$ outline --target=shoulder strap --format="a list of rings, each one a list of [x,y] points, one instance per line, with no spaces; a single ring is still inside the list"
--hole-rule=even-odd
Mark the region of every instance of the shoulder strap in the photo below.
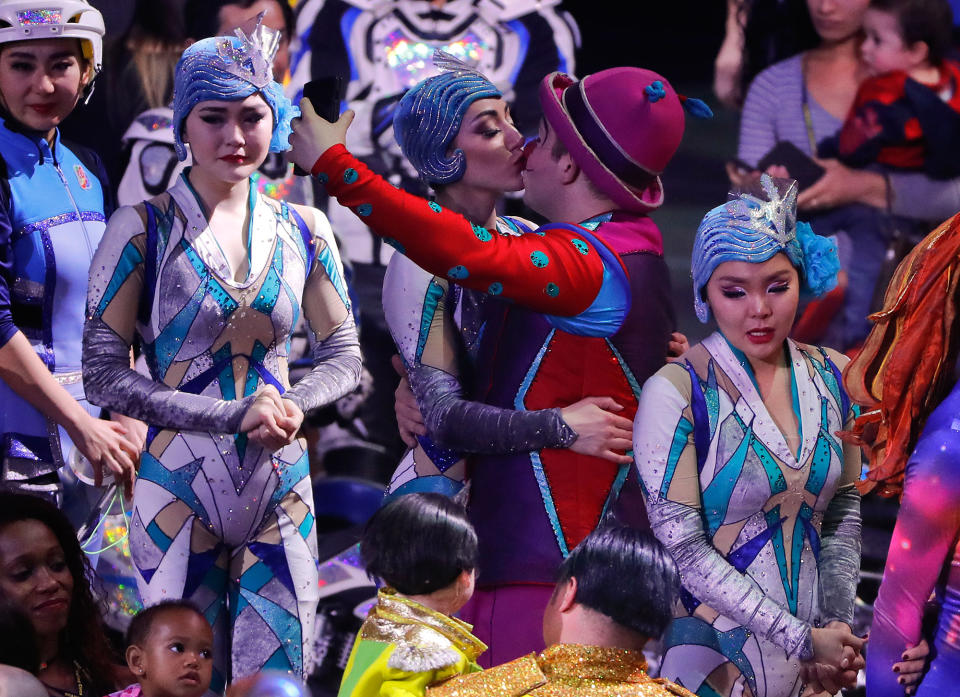
[[[140,321],[144,324],[149,323],[156,288],[158,239],[156,210],[148,200],[140,204],[136,208],[143,206],[146,216],[145,234],[146,240],[144,254],[144,286],[139,307]]]
[[[305,253],[305,261],[306,269],[305,276],[309,275],[314,258],[312,251],[314,246],[313,234],[302,217],[293,206],[289,206],[285,201],[283,205],[292,217],[298,228],[303,242]]]
[[[851,406],[851,402],[844,386],[842,372],[836,364],[828,355],[826,351],[821,347],[817,347],[819,350],[824,360],[831,370],[837,382],[842,412],[841,417],[843,423],[847,420]]]
[[[700,379],[691,362],[687,360],[682,363],[689,374],[691,383],[691,408],[693,420],[694,444],[697,456],[698,472],[702,472],[710,445],[710,431],[709,418],[706,401],[706,397],[702,388]]]

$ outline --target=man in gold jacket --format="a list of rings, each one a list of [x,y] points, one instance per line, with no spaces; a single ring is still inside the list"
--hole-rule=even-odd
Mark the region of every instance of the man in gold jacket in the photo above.
[[[678,685],[646,675],[647,664],[642,650],[648,639],[660,636],[669,624],[680,587],[678,571],[668,552],[651,534],[620,526],[595,530],[575,548],[561,566],[559,580],[544,615],[543,632],[547,649],[538,655],[531,654],[483,672],[459,676],[427,690],[427,697],[592,697],[694,697],[694,693]]]

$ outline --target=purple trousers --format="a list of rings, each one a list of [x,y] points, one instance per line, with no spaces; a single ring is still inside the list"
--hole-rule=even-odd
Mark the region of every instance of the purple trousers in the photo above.
[[[484,669],[505,663],[532,652],[540,652],[545,648],[542,633],[542,620],[544,612],[553,591],[553,584],[508,584],[477,589],[471,599],[460,611],[459,618],[473,625],[472,634],[488,645],[489,650],[480,656],[478,662]]]

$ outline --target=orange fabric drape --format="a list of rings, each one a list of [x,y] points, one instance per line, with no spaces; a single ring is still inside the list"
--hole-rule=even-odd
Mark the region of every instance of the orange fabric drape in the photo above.
[[[940,225],[912,250],[897,268],[885,294],[883,309],[869,317],[875,324],[861,351],[844,370],[844,382],[850,398],[865,409],[851,431],[841,434],[845,440],[864,446],[870,460],[868,479],[859,483],[861,492],[875,491],[885,496],[896,496],[902,493],[904,470],[927,418],[953,385],[957,350],[958,284],[960,280],[960,218],[960,213]]]

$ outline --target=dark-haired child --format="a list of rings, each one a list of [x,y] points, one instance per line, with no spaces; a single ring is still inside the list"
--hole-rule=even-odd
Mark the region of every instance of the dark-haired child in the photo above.
[[[135,615],[128,629],[126,656],[127,665],[139,681],[121,691],[113,693],[108,697],[201,697],[210,687],[213,667],[213,633],[210,625],[202,613],[190,601],[170,600],[150,607]]]
[[[463,509],[444,496],[431,493],[414,493],[393,500],[377,512],[368,523],[361,541],[361,556],[368,573],[385,584],[358,635],[347,664],[338,697],[422,697],[428,686],[455,676],[479,670],[475,660],[487,647],[471,634],[471,626],[453,617],[472,596],[478,551],[476,534]]]

